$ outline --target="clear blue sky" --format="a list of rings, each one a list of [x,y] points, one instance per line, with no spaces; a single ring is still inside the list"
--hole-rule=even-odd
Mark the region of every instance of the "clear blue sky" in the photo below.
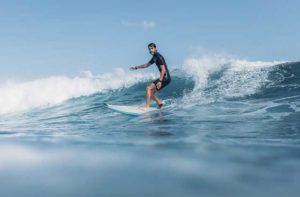
[[[188,0],[184,1],[154,0],[145,1],[141,0],[109,0],[105,1],[73,0],[19,0],[0,1],[0,75],[25,75],[40,76],[58,74],[66,74],[75,75],[81,70],[89,70],[95,73],[107,72],[117,67],[125,67],[147,62],[150,58],[146,47],[149,42],[156,42],[160,50],[166,58],[169,66],[173,65],[180,66],[184,60],[195,48],[200,47],[213,52],[224,52],[252,60],[287,60],[294,61],[299,60],[300,48],[300,1],[274,0],[244,0],[212,1]]]

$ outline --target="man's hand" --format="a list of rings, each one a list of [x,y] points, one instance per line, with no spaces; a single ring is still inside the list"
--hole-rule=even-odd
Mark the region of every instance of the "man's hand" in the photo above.
[[[156,84],[157,89],[160,89],[161,88],[161,84],[163,83],[159,82]]]
[[[151,64],[149,63],[144,64],[142,65],[129,67],[129,69],[133,70],[142,69],[149,67]]]
[[[128,69],[132,70],[136,70],[139,69],[135,66],[132,66]]]

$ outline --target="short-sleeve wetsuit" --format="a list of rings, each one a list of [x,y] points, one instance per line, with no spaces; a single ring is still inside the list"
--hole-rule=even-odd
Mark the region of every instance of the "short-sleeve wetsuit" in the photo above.
[[[160,53],[156,52],[153,56],[152,58],[149,62],[149,64],[151,64],[155,63],[160,72],[161,72],[161,65],[164,65],[166,70],[166,74],[165,72],[163,79],[161,83],[161,88],[159,89],[157,89],[157,86],[156,86],[160,79],[158,79],[152,82],[155,84],[156,88],[157,91],[162,89],[166,86],[171,82],[171,79],[167,65],[164,58]]]

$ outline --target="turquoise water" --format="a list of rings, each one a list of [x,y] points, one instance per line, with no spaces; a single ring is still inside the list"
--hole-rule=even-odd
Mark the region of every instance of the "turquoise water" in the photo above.
[[[134,74],[119,70],[113,74],[109,73],[95,76],[87,72],[82,76],[72,78],[60,76],[28,82],[17,82],[4,85],[0,87],[3,96],[0,100],[0,186],[1,196],[191,196],[298,196],[300,192],[299,184],[300,178],[300,63],[277,63],[251,62],[232,60],[210,64],[206,66],[194,59],[184,65],[182,69],[172,69],[172,83],[158,94],[164,101],[166,107],[162,110],[137,117],[119,114],[106,108],[105,103],[129,105],[143,104],[146,85],[155,78],[156,74]],[[119,76],[116,80],[107,82],[114,75]]]

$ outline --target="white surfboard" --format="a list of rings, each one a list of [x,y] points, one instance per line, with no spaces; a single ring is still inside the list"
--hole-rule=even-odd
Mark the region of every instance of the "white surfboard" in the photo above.
[[[159,109],[151,107],[147,110],[144,110],[140,107],[142,106],[130,106],[116,105],[106,104],[108,108],[114,111],[125,114],[138,116],[139,115],[140,115],[150,112],[158,110]]]

